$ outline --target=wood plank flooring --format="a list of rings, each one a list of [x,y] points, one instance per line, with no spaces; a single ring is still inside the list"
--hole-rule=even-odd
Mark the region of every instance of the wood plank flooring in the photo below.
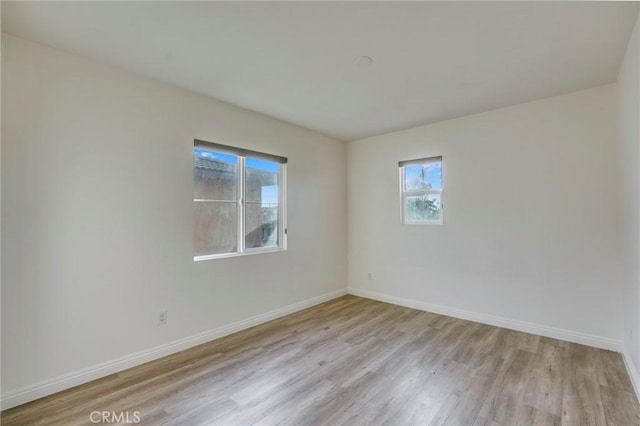
[[[297,313],[3,412],[1,418],[3,425],[63,425],[92,424],[89,417],[92,411],[129,412],[130,420],[137,410],[142,424],[155,425],[437,425],[471,426],[520,425],[640,425],[640,409],[620,354],[351,296],[346,296]]]

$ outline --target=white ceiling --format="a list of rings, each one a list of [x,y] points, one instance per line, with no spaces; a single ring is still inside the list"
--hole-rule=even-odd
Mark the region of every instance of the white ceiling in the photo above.
[[[14,35],[78,53],[345,140],[351,140],[577,90],[614,81],[636,17],[637,2],[427,2],[251,2],[2,2],[2,30]],[[373,57],[373,66],[363,68],[353,60],[362,55]]]

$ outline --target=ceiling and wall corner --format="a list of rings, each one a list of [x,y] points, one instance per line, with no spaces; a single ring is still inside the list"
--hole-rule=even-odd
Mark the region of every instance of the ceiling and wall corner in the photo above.
[[[77,53],[111,64],[347,141],[521,103],[614,82],[637,11],[637,2],[3,2],[3,30],[19,37]],[[374,60],[370,67],[358,66],[357,57],[368,56]]]

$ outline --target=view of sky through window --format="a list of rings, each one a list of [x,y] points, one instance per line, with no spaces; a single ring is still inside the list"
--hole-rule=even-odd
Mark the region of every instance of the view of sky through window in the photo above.
[[[406,166],[404,167],[405,175],[405,190],[437,189],[442,189],[442,165],[441,161],[436,163],[431,163]]]

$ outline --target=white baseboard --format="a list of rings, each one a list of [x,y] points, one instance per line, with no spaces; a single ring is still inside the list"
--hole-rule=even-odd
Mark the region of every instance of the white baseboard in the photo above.
[[[632,360],[626,347],[625,346],[622,352],[622,356],[628,373],[635,391],[636,396],[640,402],[640,376]]]
[[[538,335],[618,352],[622,352],[622,345],[620,341],[568,330],[561,329],[505,318],[439,305],[403,298],[366,290],[349,287],[349,294],[407,307],[439,314],[495,326]]]
[[[340,289],[278,309],[224,326],[172,342],[83,369],[11,391],[1,396],[0,405],[3,410],[14,407],[93,380],[190,348],[210,341],[272,320],[316,305],[347,294],[347,289]]]

